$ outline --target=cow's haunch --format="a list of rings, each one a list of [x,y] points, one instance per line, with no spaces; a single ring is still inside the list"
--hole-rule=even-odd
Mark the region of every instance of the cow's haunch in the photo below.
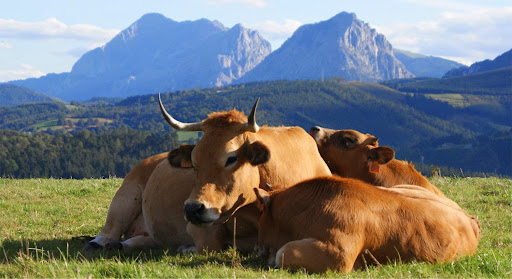
[[[431,262],[444,262],[475,253],[480,235],[480,226],[476,218],[469,215],[450,199],[436,195],[419,186],[409,185],[400,185],[389,188],[372,186],[359,180],[331,176],[304,181],[287,189],[268,194],[262,189],[255,188],[261,204],[262,215],[259,221],[259,251],[267,252],[270,258],[278,267],[291,268],[303,267],[312,272],[323,272],[328,269],[346,272],[377,262],[382,264],[397,260],[404,262],[415,260]]]

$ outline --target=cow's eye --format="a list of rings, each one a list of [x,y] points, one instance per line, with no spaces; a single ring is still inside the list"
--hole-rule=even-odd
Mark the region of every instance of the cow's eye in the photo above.
[[[237,157],[235,156],[231,156],[230,158],[229,156],[225,164],[225,167],[227,167],[232,164],[236,162],[237,161]]]

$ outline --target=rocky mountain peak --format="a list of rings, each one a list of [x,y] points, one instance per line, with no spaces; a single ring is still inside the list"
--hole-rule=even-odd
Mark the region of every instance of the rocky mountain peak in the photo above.
[[[409,77],[413,76],[398,59],[394,58],[392,46],[383,35],[378,33],[366,23],[358,19],[354,13],[341,12],[328,20],[312,24],[303,25],[277,50],[270,55],[259,65],[244,76],[241,80],[242,82],[278,79],[317,79],[335,76],[342,76],[347,80],[374,81]]]
[[[20,80],[19,84],[30,83],[31,87],[42,92],[47,92],[66,100],[83,100],[94,96],[117,97],[126,97],[131,95],[152,93],[160,91],[170,91],[226,85],[239,78],[265,58],[271,51],[270,44],[256,32],[239,25],[229,29],[219,22],[206,19],[178,22],[156,13],[144,15],[121,32],[103,47],[92,50],[84,54],[74,65],[70,73],[64,73],[57,76],[47,76],[25,82]]]

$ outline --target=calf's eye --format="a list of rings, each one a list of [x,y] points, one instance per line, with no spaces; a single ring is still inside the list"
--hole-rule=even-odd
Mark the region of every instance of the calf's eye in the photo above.
[[[236,162],[237,161],[237,157],[235,156],[231,156],[230,158],[229,156],[225,164],[225,167],[227,167],[232,164]]]

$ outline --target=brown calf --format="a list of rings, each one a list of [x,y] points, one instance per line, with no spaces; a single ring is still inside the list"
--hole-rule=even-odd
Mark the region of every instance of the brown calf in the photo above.
[[[423,188],[412,185],[400,185],[390,188],[376,187],[355,179],[332,176],[313,179],[302,182],[290,188],[269,194],[261,189],[255,189],[260,202],[263,206],[259,224],[258,248],[262,251],[271,253],[269,260],[274,261],[278,267],[289,268],[304,268],[313,272],[323,272],[328,269],[348,272],[355,268],[361,268],[368,264],[381,263],[392,261],[408,262],[414,260],[432,262],[444,262],[475,253],[480,235],[480,226],[477,220],[469,215],[450,199],[436,195]]]
[[[410,184],[420,186],[438,195],[445,196],[437,187],[433,185],[415,169],[413,165],[407,162],[394,159],[394,150],[386,146],[379,147],[377,138],[369,134],[363,134],[354,130],[333,130],[316,126],[310,129],[310,133],[316,141],[319,151],[322,157],[326,162],[332,173],[344,177],[357,178],[374,185],[388,187],[401,184]]]

